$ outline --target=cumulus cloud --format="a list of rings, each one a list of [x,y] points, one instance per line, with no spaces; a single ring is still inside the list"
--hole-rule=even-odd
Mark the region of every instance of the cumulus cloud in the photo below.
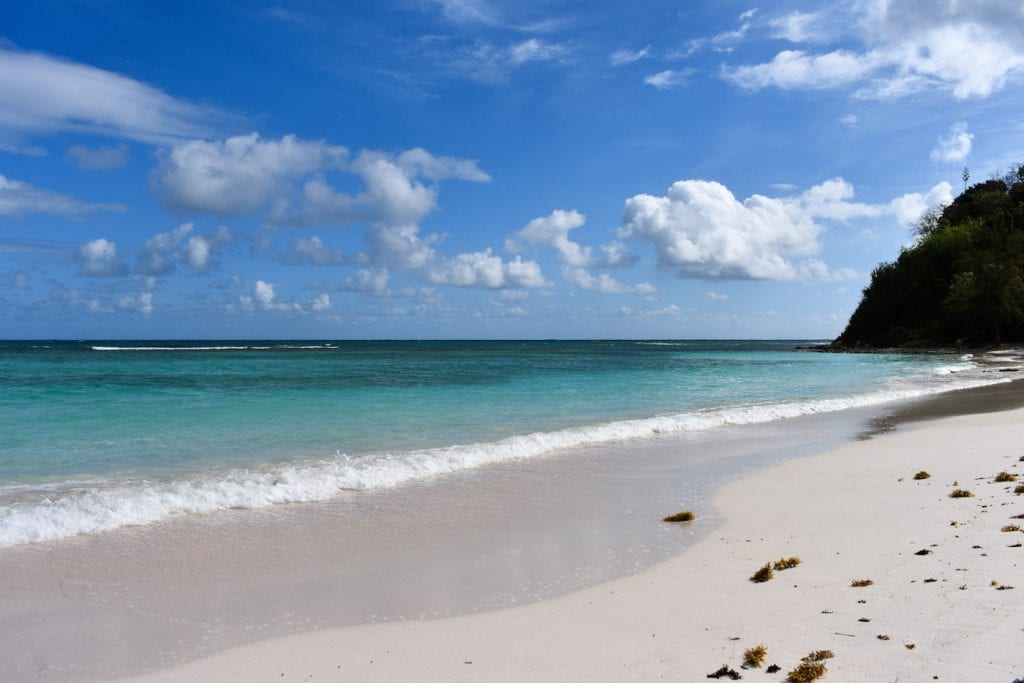
[[[117,253],[117,247],[115,243],[104,238],[99,238],[86,243],[77,250],[75,256],[79,263],[79,274],[89,276],[109,276],[122,275],[125,271],[123,263]]]
[[[517,233],[515,237],[506,241],[506,247],[509,251],[516,252],[521,248],[520,242],[549,246],[556,250],[565,264],[572,266],[585,266],[591,262],[591,250],[569,239],[569,232],[582,226],[587,218],[576,210],[555,210],[550,215],[533,219]]]
[[[329,145],[323,141],[303,141],[289,134],[278,140],[262,140],[256,132],[219,141],[192,140],[176,144],[164,156],[155,176],[155,182],[169,207],[180,210],[206,212],[221,215],[239,215],[257,212],[271,202],[287,202],[294,178],[340,166],[346,159],[348,152],[344,147]]]
[[[694,72],[690,69],[681,69],[679,70],[665,70],[645,77],[643,82],[660,90],[667,90],[685,84]]]
[[[62,60],[48,55],[0,48],[0,92],[4,92],[4,105],[0,110],[0,129],[19,134],[82,132],[162,144],[185,138],[207,137],[213,133],[213,128],[227,117],[218,111],[175,99],[158,89],[125,76],[83,64]]]
[[[593,290],[605,293],[619,294],[626,293],[639,293],[650,294],[656,291],[655,287],[649,283],[643,282],[636,285],[625,285],[606,273],[595,275],[582,268],[573,268],[568,266],[562,269],[565,280],[579,288],[587,290]]]
[[[835,178],[819,184],[798,195],[782,198],[769,198],[756,194],[741,202],[724,186],[714,181],[686,180],[673,184],[665,196],[637,195],[627,200],[618,238],[650,242],[654,246],[661,264],[676,271],[680,277],[788,280],[796,279],[836,281],[855,278],[857,274],[846,270],[829,271],[826,264],[811,258],[819,251],[818,239],[822,231],[819,219],[842,222],[870,218],[895,218],[902,223],[914,223],[928,208],[951,202],[951,186],[943,181],[926,193],[908,193],[883,204],[855,203],[853,186],[841,178]]]
[[[938,6],[927,0],[868,0],[853,5],[854,16],[848,21],[859,30],[862,46],[860,50],[841,49],[818,53],[789,50],[779,52],[770,62],[726,68],[723,72],[726,78],[742,87],[755,90],[768,87],[824,89],[845,86],[859,86],[855,93],[860,98],[893,99],[926,89],[941,88],[959,100],[987,96],[1024,74],[1024,23],[1021,19],[1019,3],[1008,0],[981,0],[969,3],[946,0]]]
[[[129,159],[129,150],[127,145],[123,144],[112,146],[103,146],[92,148],[79,144],[71,147],[68,151],[68,156],[81,168],[89,170],[112,170],[125,166]]]
[[[346,264],[349,260],[343,250],[331,248],[318,236],[312,236],[307,238],[299,238],[291,242],[286,257],[286,261],[291,264],[330,265]]]
[[[345,262],[359,262],[385,269],[409,272],[432,284],[485,288],[534,287],[546,285],[536,262],[522,260],[504,261],[487,250],[446,256],[434,249],[441,236],[421,233],[419,222],[437,208],[438,182],[450,179],[484,183],[491,178],[472,160],[433,155],[418,147],[396,154],[365,149],[352,158],[345,148],[286,136],[278,140],[262,140],[256,133],[219,142],[192,141],[175,146],[166,156],[155,178],[172,207],[222,214],[259,214],[269,223],[277,226],[338,225],[366,221],[369,251],[350,260],[340,251],[330,249],[319,236],[293,241],[287,258],[290,262],[322,265]],[[350,174],[362,181],[363,190],[352,194],[333,188],[321,172],[328,170]]]
[[[274,285],[268,282],[261,280],[257,280],[254,285],[252,298],[245,295],[240,296],[240,304],[243,310],[254,310],[253,301],[262,309],[268,311],[295,312],[303,312],[302,307],[296,303],[285,303],[276,301],[276,294]]]
[[[620,49],[613,52],[609,57],[610,63],[614,66],[620,66],[636,62],[649,56],[651,51],[651,46],[649,45],[641,49],[636,50]]]
[[[740,203],[727,188],[715,181],[687,180],[674,183],[665,196],[638,195],[626,200],[622,227],[619,231],[619,238],[648,241],[655,246],[661,264],[675,270],[683,277],[728,277],[762,279],[793,279],[797,275],[789,257],[813,255],[818,249],[817,238],[822,229],[791,203],[755,195]]]
[[[491,178],[472,160],[435,156],[419,147],[397,154],[366,150],[351,159],[346,148],[321,141],[305,141],[288,134],[278,140],[264,140],[256,133],[213,142],[197,140],[177,144],[165,155],[153,181],[171,208],[225,215],[260,214],[270,224],[295,226],[360,222],[416,223],[436,207],[437,183],[448,178],[483,183]],[[353,195],[334,189],[321,173],[332,170],[356,176],[365,184],[365,191]]]
[[[360,269],[353,275],[346,279],[344,289],[354,291],[365,292],[380,296],[388,294],[388,285],[390,274],[387,269]]]
[[[41,213],[74,217],[97,211],[124,211],[124,206],[88,203],[75,198],[47,190],[34,187],[30,184],[0,176],[0,216],[14,216],[35,213]]]
[[[707,295],[709,300],[717,302],[723,302],[728,300],[728,295],[714,291],[709,291]]]
[[[959,163],[964,161],[970,153],[974,136],[969,130],[966,122],[957,122],[950,127],[948,134],[939,138],[936,147],[932,150],[930,157],[933,162],[948,162]]]
[[[122,297],[118,304],[120,308],[127,310],[135,311],[141,314],[145,317],[149,317],[152,313],[154,309],[153,302],[153,293],[150,291],[144,291],[135,296],[128,296]]]
[[[149,275],[160,275],[173,272],[178,262],[184,262],[197,272],[204,272],[211,269],[214,265],[212,258],[217,249],[234,241],[234,236],[226,226],[222,226],[204,235],[192,235],[186,242],[185,237],[190,235],[194,227],[193,223],[183,223],[173,230],[159,233],[146,241],[140,253],[136,267],[137,272]]]
[[[325,292],[314,298],[310,305],[311,310],[318,312],[329,310],[332,308],[332,303],[328,294]]]

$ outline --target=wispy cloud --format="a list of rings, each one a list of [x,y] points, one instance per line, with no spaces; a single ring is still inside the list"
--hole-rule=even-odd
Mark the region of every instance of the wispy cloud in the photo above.
[[[641,49],[636,50],[620,49],[613,52],[609,57],[610,63],[614,66],[619,66],[636,62],[646,58],[651,54],[651,46],[649,45]]]
[[[164,144],[183,139],[209,136],[229,117],[221,111],[176,99],[154,87],[128,77],[88,65],[62,60],[46,54],[16,51],[0,47],[0,92],[4,92],[4,106],[0,108],[0,130],[14,135],[30,135],[69,132],[82,132],[151,143]]]
[[[92,212],[105,211],[119,212],[125,210],[122,205],[89,203],[60,193],[38,188],[23,182],[0,176],[0,215],[14,216],[26,214],[39,213],[76,217]]]
[[[666,70],[653,74],[649,75],[644,78],[644,83],[652,86],[660,90],[668,90],[686,84],[695,71],[691,69],[681,69],[677,70]]]

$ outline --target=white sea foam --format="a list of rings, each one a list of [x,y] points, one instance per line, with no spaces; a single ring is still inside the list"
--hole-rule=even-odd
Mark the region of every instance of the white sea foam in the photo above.
[[[675,433],[706,430],[729,425],[748,425],[818,413],[827,413],[954,390],[1010,381],[1004,378],[993,379],[977,376],[967,379],[948,379],[911,386],[895,386],[885,390],[848,397],[732,406],[514,436],[496,441],[398,453],[387,453],[349,457],[341,454],[330,460],[258,470],[234,470],[220,476],[167,482],[144,481],[96,486],[64,492],[45,491],[43,501],[19,502],[0,508],[0,547],[41,542],[135,525],[144,525],[177,516],[222,510],[261,508],[283,503],[326,500],[346,490],[363,490],[393,487],[407,481],[451,473],[502,461],[532,458],[575,447]]]

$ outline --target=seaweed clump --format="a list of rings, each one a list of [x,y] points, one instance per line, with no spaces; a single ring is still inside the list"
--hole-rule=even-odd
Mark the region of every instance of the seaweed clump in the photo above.
[[[869,579],[856,579],[851,582],[851,587],[865,587],[870,586],[874,584],[873,580]]]
[[[819,679],[827,674],[827,668],[820,662],[804,662],[788,673],[787,680],[791,683],[810,683]]]
[[[1020,494],[1024,494],[1024,484],[1023,484],[1016,486],[1014,489],[1014,493],[1020,495]]]
[[[780,571],[796,567],[802,562],[798,556],[792,556],[788,558],[782,558],[779,560],[774,562],[772,568],[777,571]]]
[[[686,510],[664,517],[662,521],[667,522],[686,522],[693,521],[697,518],[692,511]]]
[[[1004,526],[1001,530],[1003,532],[1016,532],[1021,531],[1021,527],[1015,524],[1014,524]]]
[[[760,644],[747,650],[744,653],[744,662],[751,667],[760,668],[764,663],[767,652],[764,645]]]
[[[1018,476],[1014,474],[1009,473],[1005,471],[1001,471],[1001,472],[997,474],[994,481],[997,483],[1015,482],[1018,480]]]
[[[975,496],[971,491],[957,488],[952,491],[949,495],[949,497],[954,498],[967,498]]]
[[[834,657],[834,653],[830,650],[818,650],[813,652],[802,658],[801,662],[820,662]]]
[[[918,472],[913,476],[913,480],[924,480],[929,478],[932,476],[926,471],[922,470]]]
[[[716,679],[726,678],[732,680],[739,680],[743,677],[738,672],[730,668],[726,665],[724,665],[712,673],[707,675],[707,678]]]
[[[774,575],[771,565],[771,563],[767,563],[759,569],[751,576],[749,580],[756,583],[761,583],[766,582],[772,579]]]

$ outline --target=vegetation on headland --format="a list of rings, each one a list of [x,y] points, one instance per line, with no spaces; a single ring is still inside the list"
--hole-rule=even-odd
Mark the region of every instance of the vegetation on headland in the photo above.
[[[871,281],[843,333],[829,347],[838,351],[879,348],[976,347],[1024,341],[1024,163],[1002,178],[979,183],[965,190],[948,206],[927,213],[916,226],[917,242],[903,250],[896,261],[879,265],[872,273]]]

